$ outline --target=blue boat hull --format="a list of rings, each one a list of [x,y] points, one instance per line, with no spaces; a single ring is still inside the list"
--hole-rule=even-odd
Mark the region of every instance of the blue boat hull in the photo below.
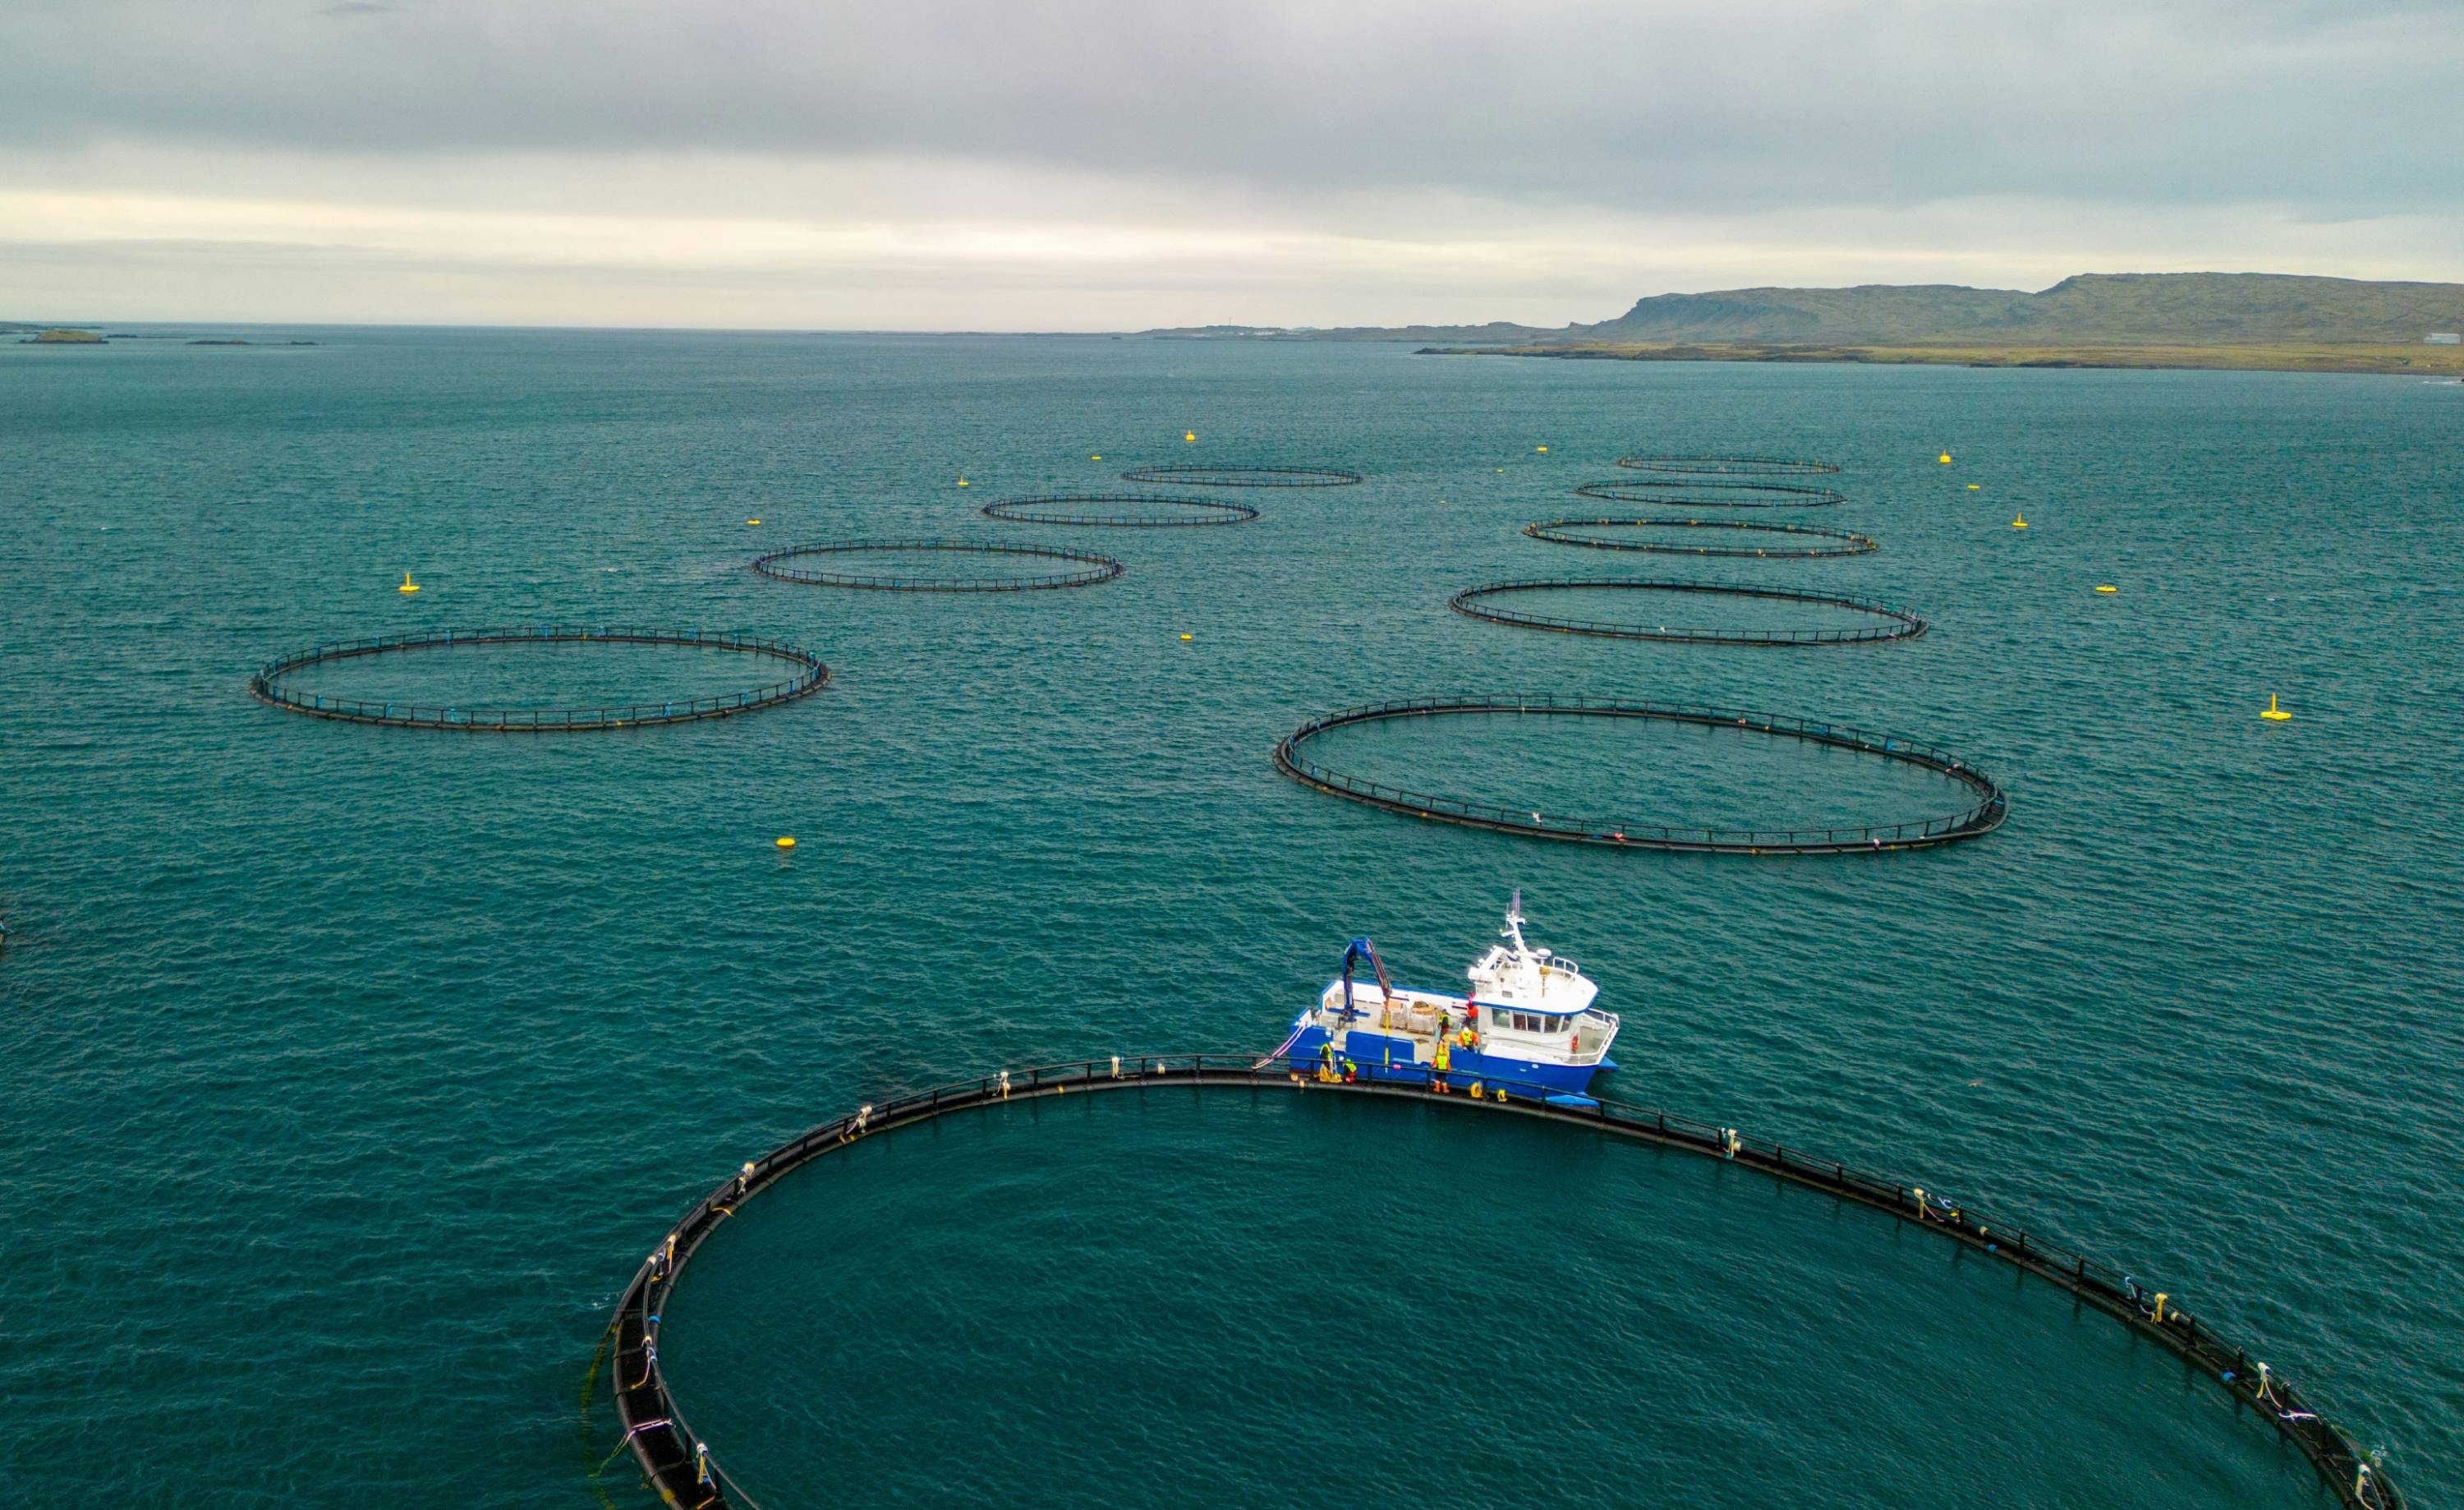
[[[1450,1051],[1446,1083],[1459,1089],[1480,1081],[1491,1086],[1529,1087],[1553,1094],[1586,1093],[1595,1075],[1615,1070],[1615,1061],[1605,1058],[1595,1066],[1531,1062],[1458,1047]],[[1357,1066],[1361,1078],[1426,1085],[1435,1076],[1434,1066],[1418,1061],[1412,1041],[1354,1026],[1346,1035],[1346,1047],[1337,1056],[1337,1069],[1346,1056]],[[1298,1073],[1313,1076],[1322,1064],[1321,1051],[1330,1039],[1326,1029],[1312,1026],[1300,1028],[1280,1054]]]

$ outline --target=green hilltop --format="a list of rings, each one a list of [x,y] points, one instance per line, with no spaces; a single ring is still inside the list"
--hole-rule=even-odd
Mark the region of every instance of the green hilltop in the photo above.
[[[1537,338],[1552,342],[1870,344],[1884,346],[2120,344],[2174,345],[2418,344],[2431,331],[2464,331],[2464,284],[2381,282],[2307,276],[2196,273],[2080,275],[2035,293],[1943,285],[1868,285],[1837,289],[1765,288],[1644,298],[1622,317]]]

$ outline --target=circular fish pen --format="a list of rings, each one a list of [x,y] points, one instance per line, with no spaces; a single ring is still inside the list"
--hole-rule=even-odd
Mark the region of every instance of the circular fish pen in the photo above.
[[[1609,501],[1692,508],[1810,508],[1834,506],[1847,501],[1846,496],[1834,490],[1811,485],[1763,481],[1659,481],[1609,479],[1582,484],[1574,490],[1579,496]]]
[[[1752,456],[1695,455],[1634,455],[1616,458],[1618,467],[1643,472],[1692,475],[1768,476],[1802,476],[1834,475],[1841,471],[1837,465],[1818,460]]]
[[[1472,618],[1516,627],[1612,638],[1766,647],[1875,643],[1913,638],[1926,632],[1927,622],[1903,608],[1880,601],[1750,586],[1639,579],[1562,579],[1493,583],[1463,589],[1449,599],[1448,608]],[[1815,605],[1869,616],[1884,621],[1872,627],[1853,629],[1732,629],[1635,624],[1575,618],[1493,607],[1490,600],[1516,594],[1560,590],[1661,593]]]
[[[1355,485],[1364,481],[1363,474],[1346,469],[1331,468],[1262,466],[1213,466],[1187,464],[1137,468],[1120,474],[1125,481],[1209,487],[1327,487]]]
[[[1308,721],[1274,747],[1271,760],[1282,774],[1317,790],[1404,815],[1516,834],[1618,848],[1769,855],[1849,853],[1933,847],[1979,836],[2001,825],[2008,813],[2007,798],[1989,776],[1932,744],[1823,722],[1692,706],[1617,702],[1541,695],[1427,698],[1357,706]],[[1309,742],[1337,729],[1409,720],[1433,720],[1500,714],[1533,720],[1631,720],[1791,739],[1932,772],[1964,787],[1976,800],[1959,812],[1886,824],[1767,829],[1656,824],[1593,816],[1562,816],[1413,789],[1354,776],[1319,764],[1306,750]]]
[[[250,694],[270,705],[309,716],[361,723],[492,732],[558,732],[638,727],[726,717],[770,707],[821,690],[830,679],[829,668],[813,653],[782,641],[740,634],[616,626],[585,627],[535,626],[423,632],[322,644],[269,661],[249,681]],[[283,678],[313,667],[369,657],[462,647],[553,644],[659,645],[744,654],[782,661],[796,668],[793,676],[757,688],[718,696],[583,708],[450,706],[300,693],[281,685]]]
[[[1089,586],[1121,576],[1125,569],[1120,562],[1101,555],[1051,547],[1005,545],[944,540],[859,540],[801,544],[766,554],[751,563],[754,570],[780,580],[846,588],[913,592],[999,592],[1067,588]],[[786,564],[807,558],[868,554],[946,554],[965,558],[1017,558],[1066,563],[1076,569],[1030,576],[924,576],[808,569]]]
[[[1535,540],[1587,548],[1716,557],[1752,557],[1775,559],[1816,559],[1843,557],[1875,552],[1880,546],[1872,538],[1851,532],[1791,524],[1751,523],[1738,521],[1665,518],[1561,519],[1528,523],[1521,533]],[[1605,539],[1570,533],[1578,529],[1648,528],[1727,531],[1734,544],[1714,545]],[[1760,545],[1744,543],[1747,535],[1755,537],[1777,536],[1803,543],[1789,546]]]
[[[1946,1195],[1938,1185],[1845,1167],[1843,1163],[1721,1126],[1611,1099],[1512,1084],[1463,1085],[1460,1077],[1321,1079],[1314,1067],[1268,1054],[1185,1054],[1124,1055],[1000,1072],[866,1103],[749,1161],[689,1208],[660,1238],[624,1289],[584,1388],[585,1410],[604,1369],[622,1437],[600,1470],[628,1451],[649,1487],[668,1504],[704,1509],[759,1504],[690,1418],[659,1356],[663,1324],[682,1277],[714,1232],[794,1171],[891,1131],[1020,1101],[1160,1089],[1380,1099],[1460,1116],[1520,1118],[1526,1125],[1673,1150],[1815,1191],[1933,1235],[1964,1258],[2006,1264],[2015,1280],[2039,1280],[2218,1383],[2237,1407],[2249,1407],[2303,1454],[2327,1491],[2347,1510],[2404,1510],[2404,1495],[2283,1376],[2157,1286]]]
[[[980,512],[986,517],[1017,522],[1051,525],[1127,528],[1199,527],[1228,525],[1257,520],[1258,509],[1223,500],[1185,499],[1137,494],[1077,494],[1007,499],[984,506]],[[1134,512],[1092,512],[1076,506],[1087,505],[1134,505]]]

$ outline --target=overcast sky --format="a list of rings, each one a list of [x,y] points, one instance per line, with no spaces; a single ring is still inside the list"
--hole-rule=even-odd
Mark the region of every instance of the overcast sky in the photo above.
[[[1122,328],[1221,321],[1311,324],[1607,319],[1642,294],[1771,283],[1947,282],[2038,288],[2073,272],[2218,269],[2464,281],[2464,4],[2324,0],[37,0],[0,3],[0,318],[187,319],[951,329]]]

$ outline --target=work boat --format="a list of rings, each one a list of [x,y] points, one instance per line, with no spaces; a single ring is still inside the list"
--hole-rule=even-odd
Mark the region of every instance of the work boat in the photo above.
[[[1619,1029],[1619,1017],[1593,1006],[1598,989],[1573,961],[1526,943],[1517,890],[1500,938],[1467,971],[1471,991],[1463,996],[1392,986],[1370,940],[1354,938],[1346,950],[1340,975],[1295,1020],[1288,1039],[1275,1054],[1297,1073],[1543,1096],[1580,1097],[1595,1075],[1617,1068],[1607,1055]],[[1375,974],[1375,987],[1354,980],[1354,966],[1365,960]]]

